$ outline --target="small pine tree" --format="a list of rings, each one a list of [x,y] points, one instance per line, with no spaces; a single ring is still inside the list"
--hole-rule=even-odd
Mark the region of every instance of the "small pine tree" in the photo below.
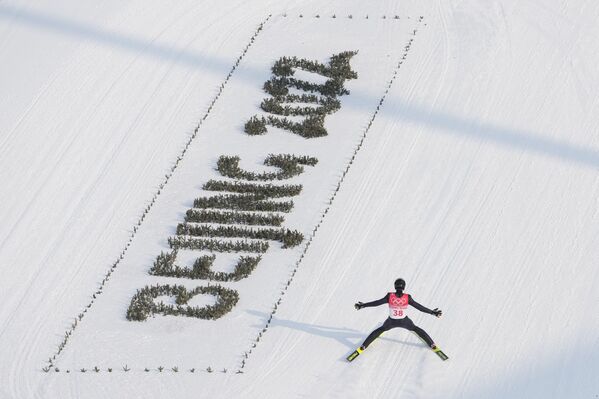
[[[256,117],[258,116],[253,116],[248,120],[244,126],[244,130],[247,134],[252,135],[259,135],[263,134],[267,132],[266,123],[265,119]]]

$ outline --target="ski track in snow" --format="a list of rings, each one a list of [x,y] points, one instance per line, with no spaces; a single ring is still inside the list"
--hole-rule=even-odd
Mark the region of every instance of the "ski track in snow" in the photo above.
[[[4,226],[0,229],[1,295],[0,398],[232,397],[249,398],[494,398],[597,397],[599,389],[595,376],[599,371],[599,319],[588,314],[598,300],[599,179],[597,175],[598,77],[595,37],[599,8],[593,1],[532,1],[518,6],[506,1],[484,2],[469,0],[456,3],[387,2],[372,4],[354,1],[303,4],[269,2],[221,4],[214,1],[168,6],[138,2],[110,3],[93,10],[74,9],[67,0],[52,6],[39,2],[27,6],[52,15],[76,16],[104,31],[145,38],[148,48],[106,50],[106,42],[74,38],[0,18],[0,29],[8,38],[0,42],[0,55],[26,61],[7,46],[19,39],[26,45],[36,33],[56,36],[56,59],[35,88],[23,87],[29,98],[6,110],[9,124],[0,126],[1,173]],[[251,355],[244,374],[128,372],[98,373],[41,373],[40,366],[91,293],[128,238],[132,225],[181,150],[256,25],[269,13],[287,12],[290,25],[299,18],[330,15],[426,17],[389,93],[267,331]],[[379,299],[399,276],[406,278],[409,292],[423,305],[445,310],[440,320],[413,310],[410,317],[433,337],[451,358],[443,363],[412,334],[399,330],[388,331],[351,365],[343,360],[387,315],[383,307],[354,311],[354,301]],[[208,65],[184,66],[194,52],[222,59],[222,69]],[[180,53],[158,61],[150,50],[170,44]],[[14,68],[4,75],[26,83],[28,77]],[[548,142],[570,146],[561,151],[544,151]],[[34,47],[32,58],[54,56]],[[522,145],[509,134],[530,134]],[[577,158],[572,148],[587,156]]]

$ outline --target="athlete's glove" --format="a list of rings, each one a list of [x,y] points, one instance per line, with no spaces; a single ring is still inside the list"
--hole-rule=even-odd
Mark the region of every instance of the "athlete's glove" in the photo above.
[[[441,317],[442,315],[442,310],[441,310],[437,308],[436,307],[433,311],[432,309],[432,314],[437,317]]]
[[[360,301],[356,303],[355,304],[354,306],[356,310],[360,310],[364,305],[363,306],[363,302],[360,302]]]

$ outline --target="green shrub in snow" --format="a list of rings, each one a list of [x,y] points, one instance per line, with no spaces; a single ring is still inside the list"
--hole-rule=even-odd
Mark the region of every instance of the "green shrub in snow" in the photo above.
[[[255,194],[267,197],[285,197],[296,196],[300,194],[302,189],[302,185],[277,185],[269,184],[263,185],[248,183],[225,181],[210,180],[204,184],[203,189],[209,191],[223,191],[247,194]]]
[[[299,245],[303,240],[303,234],[298,231],[294,231],[287,229],[261,228],[254,229],[245,227],[233,226],[218,226],[214,227],[209,225],[201,225],[179,224],[177,228],[177,235],[209,237],[244,238],[267,240],[273,240],[283,242],[283,248],[289,248]]]
[[[247,171],[239,167],[240,158],[237,156],[221,156],[217,162],[217,169],[221,175],[231,178],[252,181],[261,180],[261,181],[289,179],[304,172],[302,165],[311,166],[317,165],[318,159],[308,156],[299,156],[288,154],[271,154],[264,160],[264,165],[276,167],[280,169],[278,172],[267,172],[257,173]]]
[[[194,208],[200,208],[204,209],[209,208],[225,209],[245,211],[285,212],[290,212],[293,207],[293,201],[282,201],[278,202],[267,200],[268,196],[257,194],[221,194],[214,196],[197,198],[194,202]]]
[[[197,258],[191,268],[187,268],[181,267],[175,264],[175,259],[177,255],[177,249],[169,253],[161,253],[155,261],[153,266],[150,271],[151,275],[195,279],[203,279],[219,281],[238,281],[249,276],[261,260],[261,256],[240,256],[233,272],[229,273],[221,272],[214,272],[211,268],[215,259],[215,255],[205,255]]]
[[[357,79],[357,73],[351,69],[350,60],[357,52],[347,51],[332,56],[327,65],[314,61],[292,57],[283,57],[276,61],[272,68],[273,76],[263,85],[263,90],[273,97],[262,100],[261,107],[264,111],[272,115],[265,117],[252,116],[246,124],[244,129],[246,133],[252,135],[263,134],[267,132],[266,124],[282,129],[290,131],[305,138],[321,137],[327,135],[327,131],[324,125],[324,117],[328,114],[335,112],[341,107],[336,97],[349,94],[344,84],[347,79]],[[294,77],[296,68],[328,77],[325,83],[316,83]],[[304,120],[297,122],[280,116],[307,116]],[[290,87],[308,93],[300,95],[290,93]],[[315,105],[290,105],[295,103],[310,104]]]
[[[312,138],[325,136],[328,134],[324,126],[324,115],[310,115],[300,122],[296,122],[285,117],[271,116],[269,115],[265,120],[269,125],[295,133],[305,138]]]
[[[351,58],[357,54],[357,51],[345,51],[330,57],[328,65],[323,64],[317,61],[302,59],[295,57],[282,57],[274,63],[271,69],[273,75],[281,77],[289,77],[294,75],[294,69],[299,69],[318,74],[330,78],[341,80],[356,79],[358,76],[356,72],[351,69],[350,62]]]
[[[213,286],[199,287],[189,290],[183,286],[179,285],[168,285],[147,286],[136,292],[132,299],[126,314],[127,320],[134,321],[143,321],[156,314],[194,317],[202,319],[210,319],[214,320],[219,318],[231,311],[238,301],[239,297],[237,292],[233,290],[225,288],[219,285]],[[216,296],[216,304],[202,307],[187,305],[188,301],[198,294],[207,294]],[[166,296],[175,297],[175,301],[176,305],[166,304],[162,302],[155,302],[155,299],[161,296]]]
[[[229,224],[256,225],[275,226],[280,226],[284,220],[284,217],[277,214],[269,214],[253,213],[233,211],[222,211],[206,209],[189,209],[186,214],[185,222],[206,223]]]
[[[212,239],[194,238],[176,236],[174,237],[169,237],[168,240],[169,246],[173,249],[178,249],[182,248],[194,250],[207,250],[217,252],[244,252],[263,253],[267,251],[269,247],[269,243],[265,241],[259,241],[257,242],[244,240],[228,241]]]
[[[337,99],[329,97],[319,97],[311,95],[305,95],[301,96],[295,95],[284,95],[276,97],[264,99],[260,106],[265,112],[278,115],[291,116],[326,115],[337,111],[340,107],[340,103]],[[291,106],[285,103],[289,103],[291,102],[314,103],[320,106]],[[300,101],[303,97],[306,101]],[[266,125],[267,121],[261,121]],[[260,120],[256,117],[253,117],[257,120]]]
[[[267,132],[266,124],[264,120],[255,116],[247,121],[244,126],[244,130],[247,134],[254,135],[258,135],[263,134]]]

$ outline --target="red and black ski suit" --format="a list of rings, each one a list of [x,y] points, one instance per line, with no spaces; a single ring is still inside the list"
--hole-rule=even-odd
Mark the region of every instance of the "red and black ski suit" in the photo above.
[[[429,347],[433,347],[434,343],[430,336],[421,328],[415,325],[407,315],[402,318],[387,318],[381,327],[378,328],[371,332],[362,345],[365,349],[367,347],[384,332],[397,327],[406,329],[415,332]],[[392,293],[387,293],[387,295],[381,299],[366,303],[361,303],[359,308],[368,307],[373,307],[389,303],[389,300]],[[408,293],[408,304],[425,313],[431,314],[435,314],[433,311],[418,303]],[[399,292],[394,295],[400,296],[404,294]]]

